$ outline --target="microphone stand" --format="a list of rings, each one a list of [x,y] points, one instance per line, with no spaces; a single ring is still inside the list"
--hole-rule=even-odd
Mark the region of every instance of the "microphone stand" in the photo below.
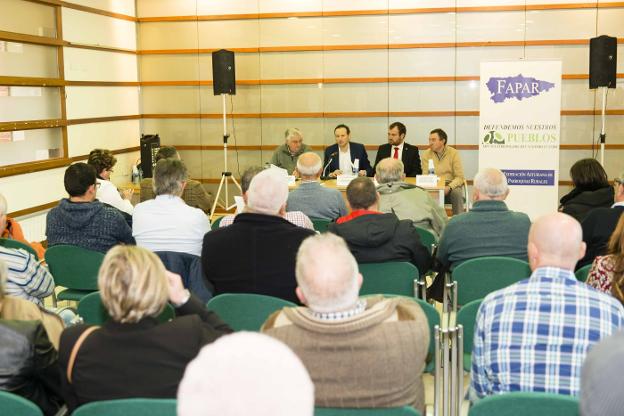
[[[335,152],[330,155],[330,157],[329,162],[326,164],[323,170],[321,179],[326,180],[328,179],[328,177],[325,173],[330,164],[331,164],[336,153]]]

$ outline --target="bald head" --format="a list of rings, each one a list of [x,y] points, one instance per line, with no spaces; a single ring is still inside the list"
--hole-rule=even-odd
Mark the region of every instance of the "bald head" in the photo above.
[[[297,170],[301,176],[303,180],[308,180],[315,179],[319,178],[322,170],[322,164],[321,159],[316,153],[312,152],[307,152],[300,155],[297,161]]]
[[[281,215],[285,210],[286,202],[288,195],[288,186],[287,177],[281,173],[276,169],[267,169],[255,175],[251,181],[247,194],[247,206],[249,211],[262,214],[271,215]]]
[[[404,177],[404,166],[401,160],[390,158],[385,158],[378,163],[376,167],[376,173],[375,177],[380,184],[401,181]]]
[[[359,290],[362,278],[358,271],[357,262],[349,250],[345,242],[342,238],[331,233],[325,233],[308,238],[303,242],[298,251],[296,264],[297,294],[302,302],[315,312],[336,312],[346,310],[353,307],[357,303]]]
[[[509,191],[506,177],[503,172],[495,168],[486,168],[481,170],[475,175],[473,192],[474,192],[474,201],[485,200],[503,200],[508,196]]]
[[[541,267],[557,267],[569,270],[574,270],[577,261],[585,255],[586,244],[582,240],[582,230],[578,221],[569,215],[561,213],[554,213],[543,216],[537,219],[532,225],[529,232],[528,247],[528,253],[530,265],[532,270]]]

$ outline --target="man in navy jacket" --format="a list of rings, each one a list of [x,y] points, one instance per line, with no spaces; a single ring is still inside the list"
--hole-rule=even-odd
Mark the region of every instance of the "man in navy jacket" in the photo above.
[[[336,144],[330,146],[325,149],[324,158],[324,169],[322,173],[323,176],[335,177],[341,174],[349,174],[353,172],[353,168],[357,167],[358,176],[371,176],[373,173],[364,144],[350,142],[350,130],[348,126],[341,124],[334,129]]]
[[[388,133],[388,143],[379,146],[374,165],[373,171],[375,171],[378,163],[385,158],[394,158],[402,161],[404,166],[404,172],[406,177],[413,177],[422,174],[421,162],[417,146],[409,144],[405,142],[406,128],[404,124],[399,122],[394,122],[389,126]]]

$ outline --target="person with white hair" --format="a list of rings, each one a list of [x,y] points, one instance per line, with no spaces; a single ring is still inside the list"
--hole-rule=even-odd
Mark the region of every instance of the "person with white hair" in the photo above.
[[[196,358],[187,366],[177,394],[177,416],[203,416],[207,413],[222,416],[238,416],[248,414],[256,416],[314,416],[314,386],[306,369],[301,361],[285,344],[265,335],[252,332],[238,332],[221,338],[212,344],[204,347]]]
[[[287,170],[288,173],[293,175],[298,176],[298,172],[296,168],[297,161],[300,155],[310,150],[309,146],[303,143],[303,134],[298,128],[288,128],[285,132],[285,143],[279,146],[273,153],[270,163],[276,166]]]
[[[348,214],[345,202],[339,190],[322,187],[319,181],[323,169],[321,159],[316,153],[308,152],[301,155],[297,162],[297,170],[301,177],[301,184],[289,194],[287,207],[288,211],[300,211],[313,218],[333,220]]]
[[[531,226],[528,238],[528,255],[530,267],[533,272],[529,278],[490,294],[483,301],[477,314],[474,335],[470,395],[473,402],[485,396],[515,391],[534,391],[575,396],[579,395],[581,380],[581,367],[584,359],[590,349],[603,338],[615,332],[624,325],[624,309],[617,299],[600,292],[577,280],[573,272],[575,264],[584,255],[586,247],[582,239],[581,225],[572,217],[562,213],[553,213],[540,218]]]
[[[299,227],[284,219],[288,194],[287,177],[273,169],[267,169],[255,175],[251,181],[247,194],[247,204],[244,212],[236,216],[232,225],[209,232],[203,237],[202,264],[205,277],[215,288],[215,295],[222,293],[255,293],[273,296],[296,302],[295,289],[295,254],[302,241],[316,232]]]
[[[380,195],[379,206],[379,211],[385,213],[394,213],[400,220],[409,219],[416,226],[430,231],[435,235],[439,237],[448,221],[448,217],[444,208],[437,203],[426,190],[415,185],[405,183],[404,165],[402,161],[394,158],[384,158],[377,163],[375,178],[379,184],[377,190]]]
[[[385,299],[381,296],[359,298],[358,294],[362,281],[356,261],[343,239],[329,232],[306,239],[298,250],[296,264],[297,296],[306,307],[285,308],[271,315],[263,325],[262,332],[286,343],[302,360],[315,384],[315,403],[317,407],[354,407],[365,408],[411,406],[424,411],[424,393],[422,377],[429,341],[429,333],[427,319],[419,305],[411,299],[399,297]]]

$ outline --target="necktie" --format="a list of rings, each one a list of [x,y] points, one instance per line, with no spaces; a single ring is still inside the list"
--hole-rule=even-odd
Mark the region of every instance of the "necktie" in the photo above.
[[[398,157],[399,147],[394,147],[394,153],[393,157],[394,159],[398,159]]]

